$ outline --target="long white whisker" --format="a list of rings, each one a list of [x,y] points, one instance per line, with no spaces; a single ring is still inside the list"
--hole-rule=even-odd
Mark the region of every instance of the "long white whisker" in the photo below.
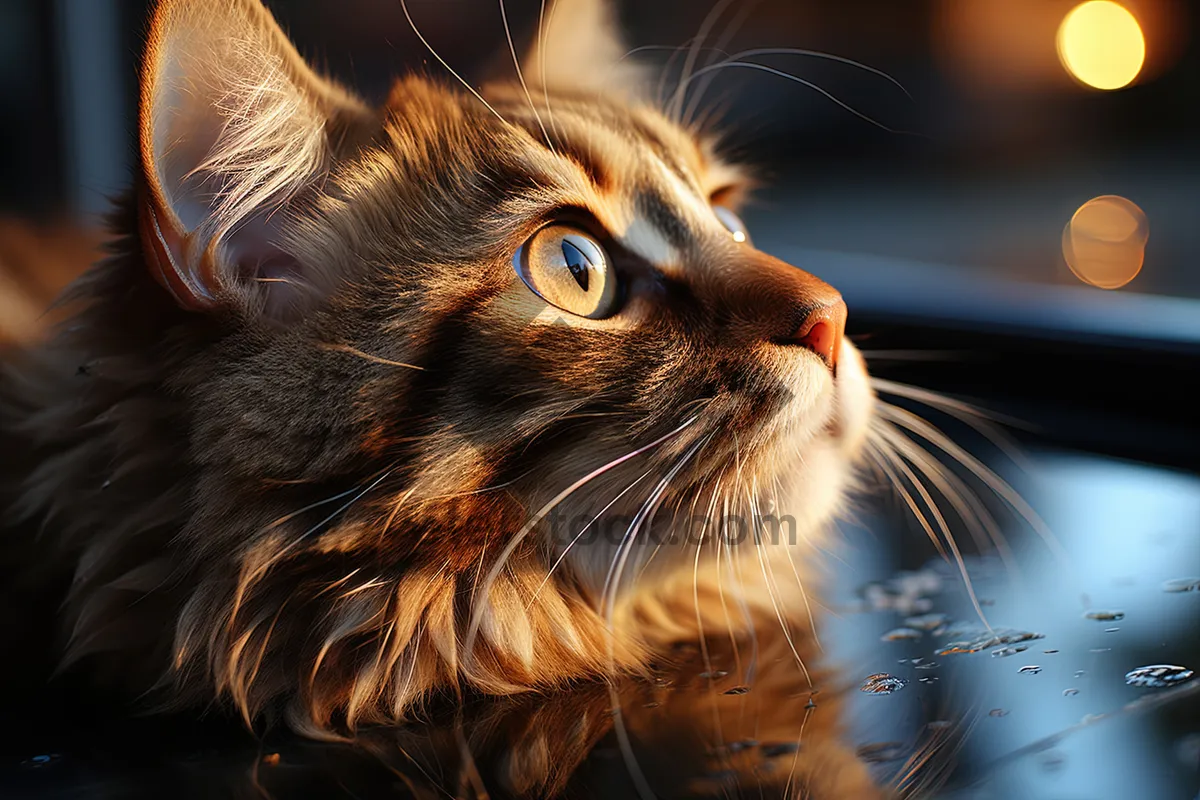
[[[551,0],[551,6],[549,15],[547,15],[547,0],[540,0],[537,33],[539,58],[538,62],[540,75],[539,76],[551,130],[559,133],[554,120],[547,79],[546,38],[546,33],[553,20],[553,16],[556,0]]]
[[[464,650],[468,655],[473,652],[473,648],[486,606],[486,601],[491,587],[511,555],[535,526],[556,506],[576,491],[601,475],[659,446],[677,436],[696,422],[699,416],[693,416],[676,428],[653,441],[605,464],[571,484],[552,498],[517,532],[502,550],[494,565],[482,583],[476,583],[476,588],[482,587],[481,600],[476,601],[464,642]]]
[[[1064,564],[1070,564],[1069,556],[1045,523],[1023,497],[998,475],[975,457],[953,442],[944,432],[907,410],[881,403],[876,405],[881,416],[922,437],[966,468],[1012,508],[1034,529],[1047,545]]]
[[[873,377],[870,384],[879,392],[907,398],[944,413],[969,426],[1002,451],[1012,461],[1027,472],[1029,468],[1028,460],[1011,437],[991,423],[998,422],[1013,428],[1028,428],[1021,421],[993,414],[971,404],[917,387]]]
[[[939,538],[934,531],[923,511],[909,492],[904,482],[896,472],[893,466],[898,459],[897,455],[882,445],[887,443],[877,443],[867,442],[867,452],[875,457],[876,462],[887,478],[889,485],[900,495],[936,549],[942,559],[949,562],[949,557]]]
[[[632,520],[618,548],[607,574],[601,596],[605,598],[605,613],[610,632],[613,628],[616,597],[619,592],[622,575],[637,536],[647,518],[652,515],[670,482],[700,449],[709,441],[710,437],[697,441],[676,462],[654,488]],[[610,636],[609,644],[610,652],[613,647],[613,641]]]
[[[680,120],[683,100],[687,87],[690,82],[696,59],[710,31],[733,0],[719,0],[704,18],[698,31],[693,44],[689,51],[682,70],[680,82],[672,99],[669,114],[674,120]]]
[[[809,671],[797,648],[789,626],[785,620],[777,599],[777,586],[774,580],[773,570],[769,576],[766,559],[758,536],[759,526],[762,520],[758,512],[756,503],[750,498],[750,510],[754,525],[754,536],[755,540],[752,544],[757,554],[767,592],[786,642],[792,652],[797,663],[801,670],[810,689],[815,688]]]
[[[554,145],[533,101],[523,74],[519,59],[517,55],[508,19],[504,0],[498,0],[504,30],[516,73],[526,99],[545,140],[547,145],[552,152],[556,152]],[[541,34],[539,29],[539,38]]]
[[[823,52],[797,48],[755,48],[728,55],[727,61],[738,61],[753,57],[779,55],[794,55],[808,57],[850,65],[883,78],[898,88],[912,101],[912,96],[902,83],[884,71],[852,59]],[[707,74],[688,106],[684,119],[691,119],[712,80],[713,75]],[[706,67],[712,64],[711,60]]]
[[[605,615],[609,634],[607,652],[610,676],[615,672],[615,603],[623,571],[641,525],[653,512],[671,480],[709,440],[711,436],[695,443],[671,468],[640,507],[614,557],[615,572],[610,568],[601,597],[607,597],[605,604]],[[610,681],[608,685],[614,720],[614,727],[623,759],[641,797],[645,800],[655,797],[633,752],[625,724],[615,681]]]
[[[983,548],[988,541],[997,551],[1010,573],[1015,574],[1019,571],[1011,550],[997,523],[988,510],[960,478],[914,441],[896,429],[887,432],[882,424],[879,433],[902,455],[928,478],[943,496],[950,501],[958,515],[968,527],[978,545]]]
[[[741,68],[765,72],[800,84],[812,89],[855,116],[889,133],[921,137],[924,138],[924,134],[892,128],[859,111],[815,83],[775,68],[753,62],[737,61],[724,61],[699,69],[692,73],[688,80],[692,80],[708,73],[727,68]]]
[[[550,567],[546,576],[539,585],[531,597],[526,607],[528,610],[551,578],[570,550],[593,524],[617,502],[650,474],[654,470],[647,470],[627,486],[611,500],[593,517],[589,521],[571,541]]]
[[[507,122],[486,99],[457,72],[453,69],[429,43],[414,22],[407,5],[407,0],[400,0],[400,5],[411,28],[423,45],[448,72],[454,77],[492,113],[498,119],[506,124]]]
[[[971,602],[979,618],[990,631],[991,628],[976,593],[964,559],[946,520],[933,498],[918,475],[911,470],[903,458],[896,458],[894,463],[920,495],[925,505],[933,515],[944,540],[953,554],[954,562],[958,568]]]

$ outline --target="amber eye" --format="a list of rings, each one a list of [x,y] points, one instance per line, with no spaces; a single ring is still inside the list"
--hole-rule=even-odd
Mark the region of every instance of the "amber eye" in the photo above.
[[[747,228],[740,218],[732,211],[726,207],[721,205],[713,205],[713,210],[715,215],[722,224],[730,233],[735,242],[742,243],[749,243],[750,240]]]
[[[536,232],[514,255],[514,266],[519,276],[530,289],[548,303],[573,314],[590,319],[601,319],[616,313],[620,298],[618,281],[602,248],[592,237],[577,228],[566,225],[549,225]]]

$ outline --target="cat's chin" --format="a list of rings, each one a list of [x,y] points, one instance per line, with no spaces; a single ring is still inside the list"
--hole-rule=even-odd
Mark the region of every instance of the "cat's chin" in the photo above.
[[[840,347],[837,372],[835,412],[829,427],[829,435],[837,441],[842,452],[855,462],[861,457],[868,432],[875,401],[864,359],[858,349],[849,341],[843,340]]]

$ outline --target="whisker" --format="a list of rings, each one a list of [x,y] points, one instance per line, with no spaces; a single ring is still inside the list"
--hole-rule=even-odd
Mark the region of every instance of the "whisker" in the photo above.
[[[558,135],[558,130],[555,124],[547,79],[546,40],[546,32],[553,19],[554,7],[556,0],[552,0],[549,17],[547,14],[546,0],[540,0],[537,30],[539,78],[542,88],[543,97],[546,107],[550,128]]]
[[[534,515],[509,541],[501,551],[500,555],[482,583],[476,581],[472,589],[473,594],[478,594],[483,600],[475,602],[464,643],[464,650],[469,656],[472,652],[486,606],[486,600],[491,587],[512,554],[534,527],[556,506],[580,488],[614,468],[667,442],[687,429],[699,419],[698,415],[692,417],[668,433],[649,443],[605,464],[576,481],[557,494]]]
[[[969,351],[910,349],[891,349],[869,350],[859,348],[859,354],[869,361],[961,361],[969,358],[973,355]],[[876,378],[871,378],[875,380],[883,380]]]
[[[645,519],[651,516],[671,480],[709,440],[703,439],[694,444],[675,463],[643,503],[633,520],[614,556],[615,574],[611,566],[601,594],[602,599],[607,597],[605,615],[609,632],[607,654],[610,675],[615,673],[615,654],[614,619],[616,596],[619,590],[622,575],[637,535]],[[608,684],[614,722],[614,728],[626,767],[641,797],[645,800],[651,800],[655,797],[638,763],[630,743],[615,682],[610,680]]]
[[[903,458],[896,458],[893,463],[903,474],[917,491],[925,505],[931,512],[942,536],[952,553],[971,602],[979,618],[990,631],[991,627],[975,592],[972,580],[961,552],[945,518],[919,476],[910,469]]]
[[[909,399],[946,414],[970,427],[1003,452],[1012,461],[1027,472],[1030,466],[1027,458],[1013,439],[992,423],[999,423],[1011,428],[1034,430],[1031,426],[1018,419],[994,413],[969,403],[918,387],[878,378],[871,378],[871,384],[876,391]]]
[[[900,81],[884,71],[855,60],[833,54],[797,48],[753,48],[730,55],[727,60],[734,61],[761,56],[784,55],[795,55],[846,64],[883,78],[898,88],[910,100],[914,99],[911,94]],[[703,96],[711,82],[713,75],[705,75],[705,81],[698,87],[695,95],[689,104],[685,119],[690,119],[702,100]]]
[[[603,507],[576,535],[552,564],[545,577],[532,595],[525,609],[529,610],[541,591],[550,580],[571,549],[582,537],[587,530],[605,513],[626,494],[651,473],[654,470],[647,470],[627,486]]]
[[[368,353],[346,344],[321,343],[317,346],[326,350],[343,352],[373,363],[390,366],[415,370],[424,371],[424,367],[414,365],[385,358]]]
[[[518,79],[528,103],[547,145],[552,152],[557,152],[531,96],[521,68],[520,61],[517,55],[508,19],[504,0],[498,0],[504,30]],[[542,35],[539,29],[539,38]]]
[[[347,510],[384,480],[394,471],[393,467],[386,470],[377,478],[356,494],[351,499],[259,564],[248,574],[240,577],[230,609],[229,619],[226,624],[227,629],[232,629],[247,589],[251,586],[276,563],[310,536],[320,530],[331,521]],[[271,524],[268,529],[275,527],[307,510],[332,502],[332,498],[310,505]],[[335,497],[343,497],[351,492],[347,491]]]
[[[601,596],[606,598],[605,611],[609,629],[613,630],[616,596],[620,588],[621,578],[634,542],[646,520],[653,512],[670,482],[700,449],[710,440],[711,436],[695,443],[672,466],[655,487],[634,516],[614,556],[614,560],[607,573]],[[613,649],[613,642],[610,637],[609,650]]]
[[[796,646],[790,627],[785,620],[777,598],[777,586],[774,580],[773,572],[769,575],[765,556],[761,544],[758,540],[758,523],[761,519],[755,502],[751,499],[750,509],[752,517],[755,521],[755,540],[752,544],[758,557],[768,595],[785,639],[810,689],[814,689],[814,685],[809,671]]]
[[[812,82],[775,68],[765,65],[752,62],[740,61],[724,61],[696,70],[688,79],[689,81],[709,73],[728,68],[741,68],[765,72],[803,85],[817,92],[848,112],[861,119],[889,133],[924,138],[928,138],[927,134],[892,128],[859,111],[820,86]]]
[[[733,0],[719,0],[703,19],[692,46],[689,50],[682,69],[679,83],[672,98],[668,116],[678,121],[681,119],[682,105],[686,89],[694,75],[693,71],[696,59],[699,53],[699,49],[703,44],[712,28],[724,13]]]
[[[910,411],[881,402],[877,407],[881,416],[923,438],[963,466],[1020,515],[1044,541],[1049,549],[1065,564],[1071,563],[1069,556],[1041,518],[1016,490],[992,470],[949,438],[944,432]]]
[[[949,500],[981,549],[986,546],[985,540],[995,548],[1011,574],[1018,576],[1019,571],[1010,548],[997,522],[980,500],[953,471],[946,468],[942,463],[897,429],[886,431],[881,425],[881,435],[886,437],[892,446],[929,479],[943,496]]]
[[[407,0],[399,0],[404,14],[409,25],[422,44],[449,73],[455,78],[498,119],[507,125],[507,122],[486,99],[443,59],[441,55],[431,46],[414,22],[407,5]]]
[[[730,570],[737,582],[737,590],[735,596],[742,614],[744,623],[749,633],[751,648],[750,659],[744,674],[745,683],[751,683],[757,671],[759,648],[757,633],[746,597],[746,590],[742,580],[741,555],[741,548],[733,548],[726,535],[725,544],[730,557]],[[742,462],[740,456],[740,444],[735,432],[733,436],[735,461],[735,486],[741,486]],[[724,516],[726,522],[730,519],[729,508],[729,497],[723,498]]]

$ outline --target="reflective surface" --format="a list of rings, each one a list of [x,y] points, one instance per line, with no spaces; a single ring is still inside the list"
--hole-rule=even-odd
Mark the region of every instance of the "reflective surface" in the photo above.
[[[589,684],[556,694],[501,701],[471,700],[457,716],[452,706],[430,708],[428,722],[396,731],[371,731],[358,746],[300,741],[275,731],[258,740],[219,720],[88,722],[52,704],[4,750],[0,794],[5,797],[226,797],[333,798],[483,796],[635,797],[640,789],[659,797],[760,796],[877,797],[871,782],[919,796],[958,798],[1191,798],[1200,786],[1200,680],[1159,688],[1126,685],[1125,673],[1144,665],[1200,666],[1200,591],[1178,591],[1200,568],[1200,477],[1091,455],[1033,450],[1023,471],[994,460],[1043,516],[1061,551],[1010,515],[1005,526],[1011,555],[967,558],[974,590],[991,631],[980,620],[956,565],[942,561],[883,489],[828,558],[830,590],[819,644],[799,642],[799,654],[813,669],[811,687],[785,638],[765,628],[758,641],[680,647],[650,674],[609,687]],[[864,682],[879,672],[891,680],[886,691],[859,691]]]

